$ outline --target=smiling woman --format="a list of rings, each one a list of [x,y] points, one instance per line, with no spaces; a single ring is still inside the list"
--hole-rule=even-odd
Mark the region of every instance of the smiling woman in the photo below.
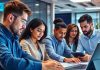
[[[45,45],[41,43],[41,41],[44,37],[45,39],[46,33],[46,29],[47,31],[46,27],[47,28],[45,24],[42,20],[35,18],[37,19],[34,19],[30,21],[22,35],[21,34],[20,43],[21,45],[23,50],[27,52],[28,54],[32,55],[35,59],[40,60],[47,60],[49,58],[47,54],[46,55]]]

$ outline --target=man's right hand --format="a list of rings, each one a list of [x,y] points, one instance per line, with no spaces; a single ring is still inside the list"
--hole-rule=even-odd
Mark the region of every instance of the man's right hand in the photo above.
[[[78,58],[64,58],[64,62],[68,62],[71,63],[71,62],[75,63],[79,63],[80,61],[80,59]]]
[[[82,61],[88,62],[86,61],[89,61],[91,59],[91,55],[87,54],[84,55],[86,56],[80,57],[78,58]]]
[[[60,63],[54,60],[46,60],[48,61],[43,61],[42,64],[42,70],[64,70],[64,69]]]

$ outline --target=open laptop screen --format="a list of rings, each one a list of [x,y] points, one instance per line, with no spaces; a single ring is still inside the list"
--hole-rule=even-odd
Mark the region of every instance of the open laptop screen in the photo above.
[[[88,65],[86,70],[100,70],[100,43],[98,43],[96,48],[94,52]]]

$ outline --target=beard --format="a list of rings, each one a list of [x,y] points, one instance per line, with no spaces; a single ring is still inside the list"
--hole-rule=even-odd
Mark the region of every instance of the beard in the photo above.
[[[12,26],[11,24],[10,29],[13,34],[17,33],[13,25]]]
[[[11,29],[12,34],[17,34],[18,32],[18,31],[14,22],[15,22],[14,20],[13,22],[10,26],[10,31]]]
[[[92,35],[90,34],[94,31],[90,28],[90,30],[88,31],[83,31],[83,34],[87,36]]]

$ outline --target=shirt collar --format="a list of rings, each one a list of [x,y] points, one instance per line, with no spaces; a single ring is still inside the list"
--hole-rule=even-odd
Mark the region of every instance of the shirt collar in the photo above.
[[[63,40],[63,39],[60,41],[58,41],[56,37],[54,35],[52,36],[56,43],[62,42]]]
[[[11,38],[18,39],[18,35],[17,34],[13,34],[2,24],[0,24],[1,27],[4,34],[9,38]]]

